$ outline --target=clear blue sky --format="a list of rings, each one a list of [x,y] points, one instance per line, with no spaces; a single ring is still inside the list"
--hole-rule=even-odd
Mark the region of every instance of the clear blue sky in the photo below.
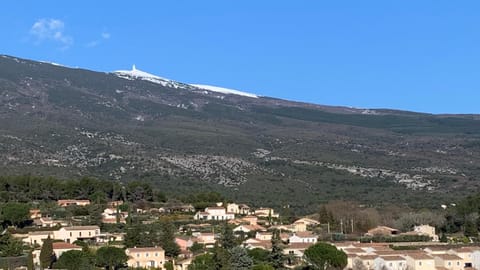
[[[184,82],[208,84],[243,90],[262,95],[329,105],[341,105],[366,108],[393,108],[436,113],[480,113],[480,1],[417,0],[405,1],[289,1],[229,0],[93,1],[31,1],[7,0],[2,2],[0,21],[0,53],[103,71],[130,69],[132,64],[147,72]]]

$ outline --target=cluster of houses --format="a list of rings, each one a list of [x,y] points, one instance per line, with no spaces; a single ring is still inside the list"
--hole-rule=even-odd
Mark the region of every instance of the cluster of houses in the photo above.
[[[194,257],[190,249],[196,242],[209,249],[214,246],[221,234],[213,230],[217,221],[226,222],[234,227],[233,232],[244,239],[242,245],[249,250],[257,248],[268,250],[272,248],[273,230],[279,230],[281,239],[284,244],[283,252],[288,257],[300,262],[307,248],[317,243],[319,236],[313,230],[321,224],[317,221],[309,218],[301,218],[290,224],[276,224],[272,221],[280,216],[272,208],[266,208],[252,209],[244,204],[227,203],[219,203],[214,206],[195,213],[193,218],[197,222],[180,227],[175,240],[181,250],[178,260],[174,261],[175,270],[186,270]],[[347,254],[348,260],[347,269],[376,270],[458,270],[471,268],[480,269],[480,247],[449,248],[441,245],[415,250],[394,250],[386,243],[339,242],[333,244]],[[41,229],[17,236],[22,238],[25,243],[31,245],[34,249],[33,256],[35,264],[39,264],[40,248],[46,238],[54,239],[53,250],[58,259],[63,252],[70,250],[81,250],[82,248],[74,243],[78,240],[99,245],[113,241],[120,242],[124,240],[124,233],[101,233],[99,226],[72,226],[68,222],[44,217],[38,209],[32,209],[30,213],[32,218]],[[160,247],[129,248],[125,250],[128,257],[128,266],[135,268],[162,268],[165,262],[172,259],[166,258],[164,250]],[[381,226],[369,230],[365,235],[370,236],[423,235],[430,237],[433,242],[438,241],[438,237],[435,233],[435,228],[428,225],[415,226],[411,232],[403,233],[393,228]],[[123,201],[109,202],[102,214],[102,223],[125,223],[129,212],[119,211]],[[91,202],[87,200],[58,200],[58,206],[62,207],[73,206],[88,206]],[[193,206],[187,205],[176,205],[176,211],[189,212],[193,214]],[[169,210],[155,209],[139,209],[138,213],[147,214],[155,212],[165,212]],[[188,230],[188,235],[182,233]]]
[[[480,247],[463,247],[453,248],[443,245],[430,246],[422,249],[406,250],[394,250],[386,243],[347,243],[345,242],[333,244],[339,249],[344,251],[347,255],[348,259],[347,269],[389,270],[451,270],[474,269],[480,269]]]

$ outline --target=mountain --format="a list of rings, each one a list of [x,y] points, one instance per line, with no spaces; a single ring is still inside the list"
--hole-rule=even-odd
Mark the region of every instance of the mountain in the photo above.
[[[479,187],[479,183],[476,179],[480,174],[480,115],[438,115],[383,109],[363,109],[319,105],[282,100],[224,88],[177,82],[135,69],[105,73],[22,59],[3,55],[0,59],[0,167],[3,175],[27,173],[54,176],[67,179],[90,176],[118,181],[141,179],[151,182],[166,192],[180,194],[202,190],[217,190],[234,199],[254,204],[291,207],[307,211],[316,208],[318,203],[333,199],[349,199],[371,204],[394,202],[414,206],[435,206],[453,201]]]

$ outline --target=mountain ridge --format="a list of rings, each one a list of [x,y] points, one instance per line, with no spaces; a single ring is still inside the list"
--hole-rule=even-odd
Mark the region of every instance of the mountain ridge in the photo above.
[[[465,184],[474,189],[480,187],[476,179],[480,173],[480,123],[478,115],[440,115],[383,109],[363,109],[303,103],[261,96],[257,98],[208,91],[179,82],[161,83],[142,80],[121,78],[116,74],[60,66],[2,55],[0,62],[0,165],[4,174],[30,173],[68,178],[90,176],[120,181],[143,179],[174,193],[181,193],[194,190],[216,190],[244,200],[277,206],[287,204],[306,210],[325,200],[347,198],[369,203],[379,203],[391,201],[408,204],[433,205],[466,194]]]

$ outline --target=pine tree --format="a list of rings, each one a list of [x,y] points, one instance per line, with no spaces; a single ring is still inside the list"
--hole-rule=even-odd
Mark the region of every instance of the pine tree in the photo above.
[[[225,223],[222,229],[222,232],[220,240],[220,244],[224,249],[229,250],[233,248],[237,245],[236,242],[236,241],[232,228],[226,223]]]
[[[230,265],[232,270],[249,270],[252,268],[253,264],[253,260],[248,255],[245,249],[239,246],[232,248],[230,252]]]
[[[172,257],[176,257],[180,252],[180,248],[176,242],[175,241],[174,230],[175,232],[175,227],[172,223],[168,222],[162,222],[162,230],[161,234],[160,239],[159,238],[162,247],[165,251],[165,255]]]
[[[272,244],[272,248],[271,252],[269,256],[269,261],[271,265],[272,265],[274,269],[285,269],[284,265],[285,257],[283,253],[282,241],[281,240],[280,235],[280,231],[276,229],[273,233],[271,242]]]
[[[53,251],[53,242],[49,235],[48,238],[43,241],[43,243],[40,254],[40,263],[42,268],[44,269],[51,268],[53,263],[55,259],[55,255]]]

